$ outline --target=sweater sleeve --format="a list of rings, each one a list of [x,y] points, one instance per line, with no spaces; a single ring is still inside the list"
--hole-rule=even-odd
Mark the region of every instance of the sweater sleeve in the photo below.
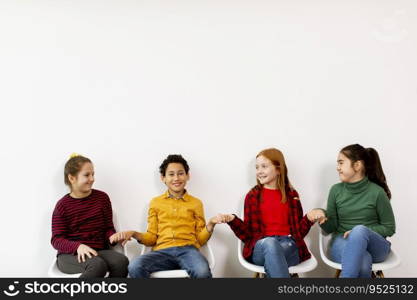
[[[295,199],[298,213],[298,218],[300,233],[303,238],[307,235],[312,225],[314,225],[314,223],[309,220],[306,213],[306,215],[303,215],[303,209],[300,200],[296,200]]]
[[[106,243],[107,243],[109,244],[109,240],[110,236],[114,234],[116,232],[114,226],[113,221],[112,206],[110,200],[110,199],[107,195],[104,205],[104,215],[106,227],[105,231],[105,235]]]
[[[327,208],[325,212],[327,218],[326,222],[320,225],[320,226],[324,231],[328,233],[332,233],[336,231],[338,227],[338,222],[339,224],[338,217],[336,203],[336,185],[334,185],[330,190],[327,203]]]
[[[368,227],[374,231],[378,233],[384,237],[392,236],[395,232],[395,220],[391,204],[389,199],[384,191],[380,191],[377,198],[376,203],[376,208],[378,216],[379,222],[378,224],[369,225]]]
[[[52,235],[51,242],[52,246],[56,249],[61,253],[71,254],[75,254],[78,248],[81,243],[80,242],[72,241],[66,238],[69,231],[68,224],[66,219],[63,213],[63,209],[60,205],[60,203],[58,203],[55,208],[53,212],[52,219]]]

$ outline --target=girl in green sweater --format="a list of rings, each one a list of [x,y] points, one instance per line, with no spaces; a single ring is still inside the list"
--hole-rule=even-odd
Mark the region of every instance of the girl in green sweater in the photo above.
[[[326,220],[320,225],[325,232],[334,234],[330,243],[330,255],[333,260],[342,264],[341,277],[371,277],[371,271],[372,263],[384,261],[390,252],[391,243],[385,239],[395,233],[395,220],[390,201],[391,193],[387,185],[386,180],[377,151],[372,148],[365,148],[358,144],[345,146],[340,152],[337,161],[337,169],[341,182],[332,186],[329,194],[326,213]]]

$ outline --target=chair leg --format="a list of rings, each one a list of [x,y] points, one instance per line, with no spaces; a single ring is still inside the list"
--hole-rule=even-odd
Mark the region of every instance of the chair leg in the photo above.
[[[341,271],[342,270],[337,269],[335,274],[335,278],[339,278]]]
[[[385,278],[385,277],[382,271],[378,271],[375,273],[375,277],[378,278]]]

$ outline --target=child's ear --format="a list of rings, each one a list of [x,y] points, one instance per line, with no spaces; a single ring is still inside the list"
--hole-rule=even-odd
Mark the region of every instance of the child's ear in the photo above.
[[[165,183],[165,176],[164,175],[160,175],[160,178],[163,183]]]
[[[277,174],[280,175],[281,174],[280,169],[279,167],[276,167]]]
[[[68,174],[68,179],[71,184],[74,184],[76,181],[76,176],[74,176],[70,174]]]
[[[355,162],[354,165],[354,169],[355,171],[359,171],[360,169],[364,167],[363,161],[359,160]]]

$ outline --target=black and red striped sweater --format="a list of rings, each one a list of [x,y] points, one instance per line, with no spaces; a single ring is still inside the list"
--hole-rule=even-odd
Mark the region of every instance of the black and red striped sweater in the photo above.
[[[58,201],[54,210],[52,218],[52,234],[51,243],[54,248],[58,250],[58,254],[64,253],[71,254],[75,254],[80,244],[84,244],[94,249],[98,250],[107,249],[109,245],[109,238],[115,231],[112,219],[112,209],[110,199],[106,193],[98,190],[93,189],[91,194],[87,197],[78,199],[72,197],[68,194]]]

